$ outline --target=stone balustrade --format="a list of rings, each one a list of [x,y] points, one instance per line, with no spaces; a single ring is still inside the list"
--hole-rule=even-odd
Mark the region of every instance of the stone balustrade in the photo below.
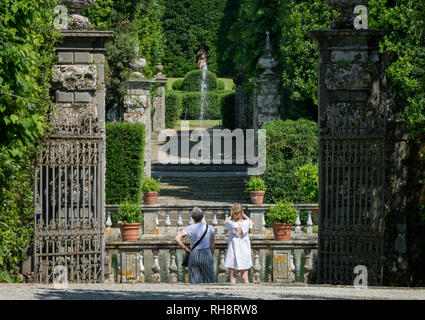
[[[172,239],[146,239],[135,242],[106,242],[105,282],[134,283],[158,283],[163,282],[167,283],[188,282],[187,268],[181,266],[185,253]],[[283,241],[252,239],[251,244],[253,265],[249,272],[250,282],[258,283],[263,282],[269,282],[290,284],[295,282],[308,283],[314,283],[314,262],[317,252],[317,238]],[[215,281],[219,283],[229,282],[228,270],[223,266],[227,248],[227,240],[216,240],[216,249],[214,255],[214,261]]]
[[[139,233],[141,238],[145,239],[158,237],[165,238],[173,237],[185,227],[193,223],[190,213],[194,206],[174,206],[152,205],[152,206],[142,206],[143,220],[143,224]],[[254,221],[254,227],[251,231],[250,238],[259,239],[268,239],[273,238],[272,230],[266,227],[265,218],[265,214],[272,205],[268,204],[260,205],[255,205],[247,204],[243,205],[245,213]],[[294,224],[291,239],[299,239],[315,237],[312,231],[313,220],[312,213],[312,208],[317,208],[317,204],[296,204],[294,205],[298,210],[297,218]],[[227,237],[223,224],[224,220],[229,216],[232,205],[217,205],[199,206],[205,214],[204,220],[215,228],[217,239],[222,239]],[[120,240],[119,228],[112,228],[111,214],[118,211],[119,205],[106,205],[106,240]],[[307,211],[308,217],[306,225],[307,232],[302,232],[303,226],[301,225],[300,216],[301,211]]]

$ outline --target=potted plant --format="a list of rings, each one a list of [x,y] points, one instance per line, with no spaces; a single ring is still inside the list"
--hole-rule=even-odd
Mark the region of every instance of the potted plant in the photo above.
[[[279,241],[289,240],[290,238],[292,226],[295,221],[297,211],[290,202],[278,202],[276,205],[270,208],[266,215],[267,220],[272,226],[274,236],[275,240],[281,240]]]
[[[145,178],[142,185],[142,189],[144,196],[144,204],[147,205],[155,205],[158,194],[160,190],[160,179],[156,180],[153,178]]]
[[[255,205],[261,205],[263,202],[264,197],[266,189],[266,186],[264,181],[261,177],[257,176],[252,176],[249,180],[245,182],[246,187],[246,191],[250,193],[251,203]]]
[[[142,219],[141,210],[141,205],[137,204],[126,201],[120,205],[119,210],[118,217],[119,221],[118,225],[120,229],[121,233],[122,241],[137,241],[140,227]]]

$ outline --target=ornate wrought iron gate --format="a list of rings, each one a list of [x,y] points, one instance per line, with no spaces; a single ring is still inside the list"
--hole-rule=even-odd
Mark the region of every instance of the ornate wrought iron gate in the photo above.
[[[89,136],[69,136],[65,139],[61,136],[50,136],[45,142],[45,148],[41,153],[35,176],[35,192],[36,210],[34,230],[35,274],[37,282],[52,282],[55,266],[64,265],[68,271],[68,282],[103,282],[104,239],[103,194],[103,176],[102,153],[104,149],[104,142],[99,135],[93,134]]]

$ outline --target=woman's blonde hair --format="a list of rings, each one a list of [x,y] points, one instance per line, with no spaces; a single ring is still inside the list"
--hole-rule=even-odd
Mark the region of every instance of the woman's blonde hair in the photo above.
[[[242,213],[243,211],[242,207],[240,203],[235,203],[232,208],[230,213],[232,221],[237,221],[242,217]]]

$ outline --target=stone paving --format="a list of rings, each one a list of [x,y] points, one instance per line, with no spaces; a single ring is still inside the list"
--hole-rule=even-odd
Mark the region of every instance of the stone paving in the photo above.
[[[357,289],[353,287],[316,285],[312,286],[291,286],[264,284],[251,284],[247,285],[239,284],[234,285],[226,284],[203,284],[199,285],[181,284],[147,284],[70,284],[66,290],[56,289],[52,285],[30,284],[0,284],[0,300],[42,300],[46,299],[53,300],[63,299],[102,300],[230,300],[330,300],[350,299],[381,300],[387,299],[408,300],[425,300],[425,288],[379,288]]]

